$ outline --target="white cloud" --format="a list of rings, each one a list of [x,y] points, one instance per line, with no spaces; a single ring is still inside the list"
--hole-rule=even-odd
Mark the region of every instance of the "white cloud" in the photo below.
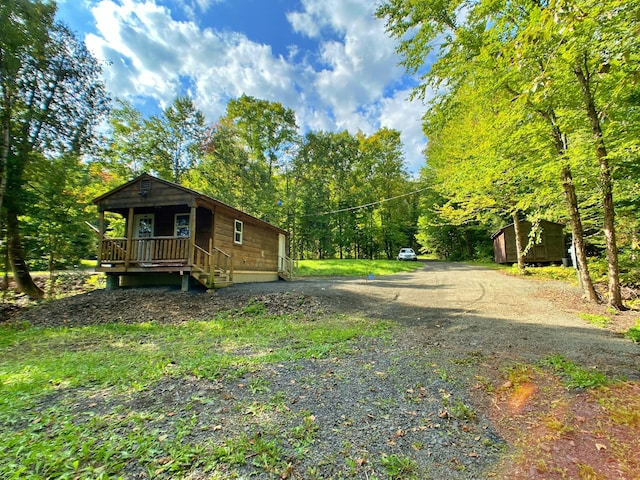
[[[373,17],[374,6],[370,0],[302,0],[302,11],[287,13],[292,28],[316,41],[317,51],[303,50],[299,45],[291,45],[287,57],[274,54],[270,46],[254,42],[241,33],[204,28],[193,21],[175,21],[171,9],[156,4],[154,0],[99,0],[93,8],[97,32],[86,36],[86,43],[96,56],[111,63],[106,70],[107,86],[114,96],[131,99],[150,97],[164,108],[187,86],[197,105],[213,123],[223,114],[229,99],[244,94],[279,102],[295,111],[302,130],[348,130],[354,133],[359,130],[369,134],[384,126],[401,130],[406,148],[406,158],[413,172],[421,161],[424,139],[419,126],[423,108],[418,102],[406,103],[407,91],[389,95],[390,85],[401,85],[402,71],[398,66],[393,43],[385,34],[383,24]],[[176,5],[184,12],[209,9],[217,0],[181,0]]]
[[[422,117],[425,111],[425,107],[421,100],[415,100],[409,101],[410,90],[402,90],[396,92],[393,97],[384,99],[381,103],[380,118],[381,126],[395,129],[401,131],[401,136],[405,149],[405,159],[411,172],[417,172],[425,163],[425,158],[423,153],[425,146],[425,139],[422,130]]]

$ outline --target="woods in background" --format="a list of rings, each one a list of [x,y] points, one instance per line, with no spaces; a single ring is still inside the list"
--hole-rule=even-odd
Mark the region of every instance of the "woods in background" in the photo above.
[[[573,237],[585,297],[597,300],[586,257],[606,257],[610,305],[622,309],[620,271],[637,265],[640,219],[639,102],[640,5],[636,2],[583,0],[544,2],[386,1],[376,11],[398,43],[406,71],[421,78],[413,93],[425,100],[424,132],[428,139],[424,166],[416,176],[408,172],[399,132],[385,127],[373,133],[308,131],[301,135],[295,112],[279,103],[244,95],[230,101],[222,118],[207,120],[189,96],[179,96],[158,115],[147,117],[124,99],[111,102],[101,80],[101,67],[74,35],[54,20],[55,4],[47,1],[10,0],[0,5],[0,20],[5,27],[0,40],[0,196],[1,254],[23,292],[35,297],[43,294],[30,279],[29,267],[54,270],[95,254],[95,235],[84,222],[96,222],[91,199],[145,171],[199,191],[290,231],[293,258],[392,258],[405,246],[454,260],[492,257],[490,235],[506,223],[542,219],[564,223]],[[524,253],[534,240],[519,245],[519,266],[524,269]],[[123,227],[112,220],[112,231]]]

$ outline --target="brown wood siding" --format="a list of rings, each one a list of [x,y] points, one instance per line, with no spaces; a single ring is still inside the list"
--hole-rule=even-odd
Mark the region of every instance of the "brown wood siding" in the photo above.
[[[194,195],[163,183],[152,181],[150,191],[144,196],[140,194],[140,182],[138,181],[128,186],[101,200],[98,205],[99,210],[118,210],[127,209],[130,207],[136,208],[179,205],[185,205],[190,206],[195,204],[195,200]]]
[[[504,233],[500,233],[499,235],[494,238],[494,261],[499,264],[506,263],[505,238]]]
[[[216,214],[215,229],[215,246],[233,257],[235,271],[269,271],[278,272],[278,232],[272,229],[266,229],[253,223],[249,217],[231,215],[227,212],[218,210]],[[234,244],[234,226],[235,220],[241,220],[243,224],[243,244]]]
[[[532,246],[524,257],[524,261],[530,263],[536,263],[561,262],[562,258],[566,256],[564,245],[564,229],[563,225],[545,221],[541,221],[541,226],[542,230],[540,243]],[[517,252],[515,240],[515,230],[513,225],[509,225],[494,237],[494,258],[497,263],[517,263]],[[524,221],[520,223],[521,235],[521,240],[523,248],[528,244],[531,230],[531,224]]]

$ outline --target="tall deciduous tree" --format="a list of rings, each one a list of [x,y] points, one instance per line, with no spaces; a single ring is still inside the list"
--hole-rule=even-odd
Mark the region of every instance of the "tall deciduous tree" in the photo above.
[[[296,149],[298,142],[297,129],[294,112],[277,103],[244,95],[229,102],[226,113],[208,132],[205,144],[206,155],[196,173],[188,182],[195,188],[201,184],[205,191],[238,207],[262,219],[287,228],[291,228],[293,203],[291,186],[289,182],[292,171],[290,160]]]
[[[21,77],[25,67],[25,62],[28,57],[36,57],[42,55],[43,46],[48,43],[50,30],[53,25],[53,18],[56,10],[54,4],[28,0],[7,0],[0,5],[0,23],[2,27],[0,31],[0,114],[0,211],[3,206],[3,201],[7,186],[7,165],[12,146],[12,130],[16,117],[20,115],[21,103],[23,96]]]
[[[55,8],[48,3],[11,0],[0,5],[0,16],[3,20],[3,33],[6,19],[10,26],[7,37],[1,41],[2,57],[0,61],[2,89],[0,103],[2,107],[2,154],[7,166],[3,178],[7,185],[3,201],[3,211],[6,216],[9,258],[18,289],[33,297],[41,296],[42,292],[33,282],[26,264],[22,241],[19,217],[23,210],[25,170],[36,152],[51,158],[70,152],[79,154],[94,141],[94,126],[108,107],[108,99],[100,79],[101,68],[87,50],[66,27],[53,21]],[[35,36],[31,37],[32,28]]]
[[[574,220],[579,219],[574,185],[568,160],[579,152],[573,147],[582,131],[589,131],[592,137],[594,155],[600,174],[600,187],[602,191],[602,213],[609,268],[609,304],[621,309],[615,235],[615,224],[610,165],[602,121],[628,84],[637,63],[638,2],[580,0],[576,1],[532,2],[482,1],[471,4],[454,0],[433,3],[390,0],[378,8],[378,15],[386,19],[389,32],[401,41],[399,48],[408,71],[417,72],[422,68],[425,58],[440,46],[439,56],[433,68],[422,79],[444,88],[444,95],[455,98],[461,85],[465,85],[469,70],[497,66],[494,77],[495,85],[502,85],[547,120],[549,130],[558,146],[557,138],[567,138],[563,132],[568,129],[575,133],[557,152],[558,160],[563,161],[562,178],[575,236],[581,234]],[[609,71],[616,67],[619,72],[613,81]],[[424,92],[426,82],[418,88],[418,93]],[[595,292],[584,291],[592,299]],[[586,165],[587,159],[582,157],[581,164]],[[582,110],[582,123],[577,115]],[[482,51],[490,54],[482,58]]]
[[[171,105],[164,110],[161,116],[153,116],[144,122],[145,126],[143,139],[144,143],[145,167],[156,172],[162,177],[179,184],[183,181],[183,176],[201,160],[206,129],[204,114],[195,107],[192,99],[187,96],[178,96]]]
[[[151,163],[151,142],[148,138],[150,132],[146,132],[144,115],[127,101],[118,99],[115,106],[110,112],[108,120],[109,130],[106,144],[103,149],[100,162],[105,169],[118,179],[118,183],[123,183],[142,173],[146,165]]]

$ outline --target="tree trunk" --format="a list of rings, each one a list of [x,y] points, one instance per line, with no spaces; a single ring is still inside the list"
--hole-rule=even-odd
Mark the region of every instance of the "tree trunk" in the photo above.
[[[520,225],[518,214],[518,211],[512,213],[512,217],[514,226],[514,231],[516,247],[518,271],[520,274],[524,274],[525,270],[525,266],[524,259],[521,236]]]
[[[580,278],[583,291],[585,298],[591,302],[598,302],[599,300],[589,273],[584,243],[584,234],[578,207],[578,202],[574,184],[569,166],[564,166],[561,172],[561,180],[570,217],[570,222],[573,235],[574,248],[577,264],[578,274]]]
[[[11,266],[18,291],[23,293],[33,299],[42,298],[45,293],[34,283],[24,259],[24,255],[20,236],[18,219],[16,213],[9,208],[7,211],[7,221],[8,253]]]
[[[594,287],[588,268],[584,240],[584,233],[579,210],[577,197],[571,171],[569,165],[565,164],[562,168],[560,175],[566,203],[569,214],[573,240],[573,246],[577,263],[578,273],[581,285],[583,290],[584,298],[591,302],[600,302]],[[566,137],[562,132],[558,124],[556,115],[553,109],[537,111],[549,122],[552,139],[558,154],[563,161],[566,161],[567,152],[568,146]]]
[[[471,232],[469,228],[465,228],[465,241],[467,253],[469,259],[473,259],[474,257],[474,251],[471,236]]]
[[[0,211],[2,211],[4,197],[7,189],[7,171],[8,157],[10,145],[10,129],[9,114],[5,112],[1,119],[0,132],[0,207]],[[4,108],[7,108],[8,101],[5,102]]]
[[[582,89],[586,112],[590,122],[592,132],[595,142],[595,152],[600,168],[600,182],[602,190],[603,222],[603,228],[606,242],[609,288],[609,305],[617,309],[624,309],[622,300],[619,274],[618,255],[615,230],[615,215],[612,188],[611,173],[608,161],[608,156],[598,115],[595,105],[595,100],[590,88],[589,80],[578,63],[575,64],[574,72]]]

